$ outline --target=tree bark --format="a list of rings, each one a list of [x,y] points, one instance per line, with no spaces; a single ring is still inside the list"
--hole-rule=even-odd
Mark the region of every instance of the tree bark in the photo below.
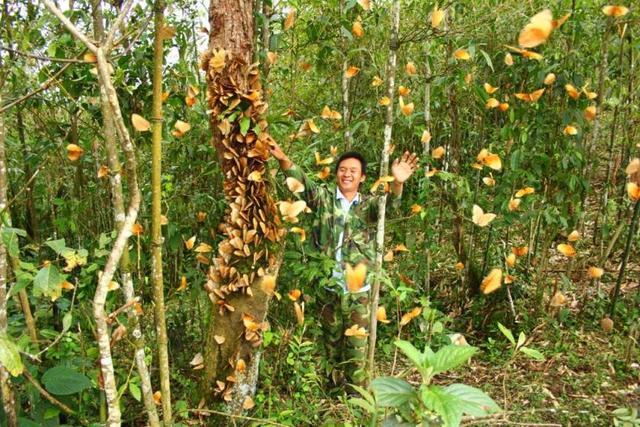
[[[121,165],[118,155],[116,131],[111,108],[105,87],[101,84],[100,89],[101,109],[103,120],[104,139],[107,155],[114,220],[117,232],[122,231],[126,217],[122,184]],[[127,313],[129,326],[132,330],[132,340],[134,344],[134,357],[141,382],[143,400],[150,426],[155,427],[161,426],[153,396],[150,373],[145,360],[145,340],[141,331],[139,319],[134,306],[132,304]],[[119,264],[123,292],[127,305],[136,297],[131,272],[129,249],[125,244]],[[93,0],[93,11],[94,35],[97,40],[103,39],[104,35],[103,19],[100,0]]]
[[[170,373],[168,347],[168,340],[166,326],[164,296],[162,247],[163,241],[161,226],[161,210],[162,194],[161,177],[163,112],[162,107],[162,85],[163,43],[162,30],[164,26],[164,14],[165,4],[164,0],[156,0],[154,13],[155,29],[154,53],[153,88],[153,123],[152,146],[152,264],[154,311],[157,344],[158,348],[158,361],[164,424],[168,426],[172,424],[172,416],[170,382]]]
[[[113,37],[131,6],[133,1],[128,1],[123,7],[121,12],[106,38],[105,46],[98,47],[63,14],[51,0],[42,0],[46,7],[54,14],[77,39],[81,41],[96,55],[99,85],[105,92],[122,149],[124,153],[128,186],[130,193],[130,202],[121,228],[114,243],[95,290],[93,312],[96,323],[96,332],[100,356],[100,364],[108,410],[107,426],[119,426],[121,422],[121,413],[111,350],[109,328],[105,307],[109,284],[113,277],[118,264],[132,232],[131,228],[137,219],[141,198],[137,177],[135,149],[123,119],[118,98],[109,71],[108,55]]]
[[[380,176],[388,176],[389,164],[389,154],[392,135],[395,104],[394,100],[395,86],[395,78],[397,66],[398,39],[400,16],[400,0],[394,0],[392,6],[392,21],[389,54],[387,65],[387,96],[390,102],[386,109],[386,116],[383,137],[383,145],[380,172]],[[375,365],[374,360],[377,335],[377,310],[379,301],[380,281],[380,273],[383,261],[387,195],[380,198],[378,205],[378,217],[376,237],[376,252],[375,267],[376,275],[371,292],[370,339],[368,357],[369,376],[373,376]]]
[[[256,387],[259,357],[258,349],[262,340],[262,333],[268,326],[265,321],[271,290],[262,285],[276,276],[280,251],[280,242],[284,234],[267,181],[261,178],[267,174],[266,163],[273,140],[267,131],[267,122],[263,119],[267,106],[263,99],[259,70],[251,61],[253,56],[253,2],[249,0],[212,0],[209,9],[210,32],[209,47],[201,63],[207,77],[209,110],[214,144],[225,177],[224,186],[225,196],[230,205],[221,227],[224,231],[225,238],[218,247],[218,256],[214,258],[205,287],[213,304],[205,352],[205,388],[209,397],[212,388],[229,403],[229,410],[234,414],[248,407]]]
[[[352,141],[352,136],[350,126],[350,92],[350,80],[347,76],[347,72],[349,65],[349,61],[347,45],[347,40],[343,35],[342,40],[342,48],[344,56],[342,67],[341,83],[342,95],[343,124],[344,128],[344,145],[345,151],[349,151],[351,149]],[[345,9],[345,0],[340,0],[340,13],[342,17],[346,16]]]
[[[17,426],[17,416],[15,396],[11,382],[9,371],[0,363],[0,391],[2,395],[3,407],[7,421],[7,426],[12,427]],[[4,243],[0,240],[0,335],[6,335],[8,323],[6,290],[7,278],[7,251]],[[2,213],[2,217],[7,216],[5,209],[7,205],[7,188],[6,171],[5,146],[5,137],[4,118],[2,113],[0,113],[0,213]],[[0,218],[0,227],[4,222],[4,218]]]

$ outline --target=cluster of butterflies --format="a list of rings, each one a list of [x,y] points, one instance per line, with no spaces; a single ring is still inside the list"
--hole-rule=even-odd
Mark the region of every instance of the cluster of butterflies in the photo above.
[[[530,59],[540,60],[544,57],[538,53],[527,49],[534,48],[546,42],[554,30],[560,27],[569,18],[570,14],[565,15],[559,19],[555,20],[550,10],[545,9],[532,17],[529,22],[521,31],[518,38],[519,47],[506,46],[512,51]],[[481,290],[485,295],[495,291],[501,287],[503,283],[513,283],[514,277],[508,274],[504,275],[502,268],[494,268],[482,281]],[[484,166],[488,166],[495,170],[500,170],[501,166],[499,157],[490,153],[485,149],[477,156],[478,162],[472,165],[480,170]],[[482,227],[488,226],[497,216],[493,213],[485,213],[480,206],[474,205],[472,209],[472,220],[475,225]],[[575,231],[568,236],[569,242],[557,245],[558,252],[567,257],[573,257],[577,255],[575,249],[570,242],[580,239],[579,233]],[[572,99],[577,100],[583,93],[587,99],[596,99],[597,93],[588,90],[588,85],[579,90],[570,84],[566,84],[564,89]],[[510,200],[508,206],[510,211],[517,211],[523,197],[536,191],[533,187],[526,187],[517,191]],[[513,94],[516,98],[526,102],[537,102],[545,92],[545,87],[529,93],[519,93]],[[606,15],[612,17],[619,17],[627,14],[630,10],[623,6],[604,6],[601,11]],[[508,103],[499,101],[491,96],[484,106],[489,109],[498,108],[502,111],[506,111],[509,107]],[[631,180],[627,185],[627,191],[631,199],[637,201],[640,197],[640,187]],[[518,247],[513,250],[505,259],[507,267],[514,267],[519,253]],[[598,279],[603,275],[603,269],[591,266],[587,272],[591,278]],[[587,120],[593,120],[597,112],[597,108],[593,105],[585,108],[584,115]],[[575,135],[579,132],[574,125],[567,125],[562,132],[566,135]],[[549,73],[544,79],[544,84],[548,86],[553,85],[556,79],[555,74]],[[486,82],[483,87],[490,96],[499,89]],[[496,185],[492,176],[483,179],[484,183],[489,186]],[[640,169],[640,161],[630,163],[629,169]],[[505,61],[507,65],[513,65],[513,59],[508,52]],[[432,154],[434,158],[439,158],[442,154],[438,147]],[[460,271],[465,267],[459,262],[455,267]]]
[[[505,46],[511,51],[528,59],[543,60],[541,53],[530,50],[546,42],[553,32],[567,21],[571,14],[567,14],[558,19],[553,19],[552,11],[545,9],[532,17],[529,22],[521,31],[518,38],[519,47]],[[512,252],[505,257],[506,275],[501,268],[493,268],[481,283],[481,290],[485,295],[500,289],[503,283],[510,284],[516,279],[507,270],[516,266],[517,258],[527,255],[528,246],[512,247]],[[349,264],[345,265],[345,279],[349,292],[358,292],[364,285],[368,269],[363,262],[354,266]],[[640,159],[633,159],[626,171],[631,179],[627,186],[627,191],[630,198],[636,202],[640,200]],[[482,148],[473,167],[482,170],[485,166],[498,172],[502,167],[500,156]],[[280,202],[280,212],[286,220],[293,223],[297,222],[297,215],[306,209],[306,204],[299,202]],[[486,227],[498,216],[492,212],[485,213],[481,207],[474,204],[472,210],[472,222],[479,227]],[[567,257],[575,257],[577,253],[571,243],[581,239],[580,233],[576,229],[567,236],[567,242],[557,245],[558,252]],[[534,187],[525,187],[516,191],[509,201],[508,208],[512,212],[518,210],[523,197],[535,193]],[[597,93],[588,90],[588,84],[579,90],[570,84],[566,84],[565,89],[569,97],[576,100],[583,94],[588,99],[596,99]],[[401,111],[404,115],[412,115],[414,108],[413,103],[405,104],[403,97],[409,95],[410,89],[400,85],[398,92]],[[628,7],[608,5],[601,9],[606,16],[617,18],[626,15],[629,11]],[[529,93],[515,93],[514,97],[522,101],[533,103],[541,98],[546,89],[542,88]],[[431,15],[431,25],[436,29],[444,19],[445,11],[436,6]],[[508,110],[509,104],[490,97],[484,106],[489,109],[496,108],[503,112]],[[366,337],[368,332],[357,324],[345,330],[345,336]],[[421,313],[421,307],[416,307],[402,316],[399,326],[404,326]],[[286,183],[291,192],[298,193],[304,191],[304,185],[293,178],[288,178]],[[341,118],[340,114],[326,106],[322,112],[322,118],[337,120]],[[589,277],[598,281],[605,271],[601,268],[592,266],[588,270]],[[364,33],[360,16],[351,29],[355,37],[361,37]],[[376,314],[377,320],[383,323],[389,323],[385,307],[380,305]],[[584,110],[584,117],[588,120],[593,120],[597,112],[596,105],[591,105]],[[457,49],[453,55],[458,60],[469,60],[472,56],[464,49]],[[360,68],[351,65],[345,71],[345,77],[349,79],[359,74]],[[444,146],[434,148],[431,154],[434,159],[441,159],[446,152]],[[556,82],[555,73],[548,73],[542,82],[549,87]],[[328,168],[316,152],[316,164],[325,166],[326,172],[318,174],[319,178],[326,179],[328,175]],[[381,177],[372,188],[373,193],[380,185],[388,187],[389,177]],[[579,132],[575,126],[567,125],[562,132],[566,135],[575,135]],[[417,71],[414,63],[410,62],[404,67],[408,75],[415,75]],[[484,89],[491,97],[499,88],[485,82]],[[370,10],[370,2],[366,0],[357,0],[364,10]],[[371,83],[373,87],[380,86],[384,81],[376,75]],[[294,226],[291,231],[299,234],[303,241],[305,237],[304,230]],[[482,180],[488,187],[496,184],[492,176]],[[378,101],[379,105],[387,106],[392,102],[385,96]],[[411,208],[412,215],[422,211],[422,206],[414,204]],[[513,56],[508,52],[505,58],[506,65],[513,65]],[[565,299],[558,291],[553,298],[554,303]],[[431,138],[430,133],[426,130],[421,141],[428,142]],[[455,267],[458,272],[464,270],[464,265],[459,261]],[[296,313],[300,321],[300,309],[296,306]],[[289,297],[294,301],[298,298],[297,294]],[[429,175],[437,173],[435,167]],[[638,174],[637,183],[632,178]],[[330,163],[334,158],[327,158]]]

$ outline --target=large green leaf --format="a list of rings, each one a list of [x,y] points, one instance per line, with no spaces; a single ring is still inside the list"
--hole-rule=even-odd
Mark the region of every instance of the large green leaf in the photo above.
[[[403,379],[391,377],[381,377],[374,379],[371,383],[371,388],[373,391],[376,398],[377,405],[381,407],[398,407],[406,403],[415,396],[415,392],[412,386]]]
[[[5,245],[7,252],[10,256],[15,258],[19,256],[19,245],[18,236],[26,237],[26,232],[21,229],[9,227],[2,227],[2,240]]]
[[[13,376],[17,376],[21,374],[24,368],[19,352],[18,346],[6,335],[2,334],[0,337],[0,362]]]
[[[36,295],[51,295],[57,291],[64,278],[53,264],[49,264],[38,271],[34,279],[34,290]]]
[[[424,357],[423,353],[413,346],[410,342],[403,340],[396,340],[394,344],[410,359],[417,368],[422,368],[424,363]]]
[[[56,366],[46,371],[41,380],[44,386],[50,393],[58,395],[69,395],[77,393],[92,386],[91,381],[84,375],[71,368],[64,366]]]
[[[461,421],[464,405],[457,396],[449,393],[439,386],[431,385],[423,388],[421,393],[423,402],[427,408],[437,413],[441,418],[445,427],[458,427]]]
[[[430,363],[434,370],[434,374],[444,372],[455,368],[463,364],[475,354],[479,350],[475,347],[469,346],[448,345],[443,347],[431,357]]]
[[[501,410],[494,400],[481,390],[464,384],[453,384],[446,387],[445,390],[448,394],[456,396],[460,401],[463,413],[474,416],[484,416],[490,413],[496,412]]]
[[[65,239],[60,239],[56,240],[46,241],[45,244],[55,251],[57,254],[61,254],[66,248],[66,244]]]

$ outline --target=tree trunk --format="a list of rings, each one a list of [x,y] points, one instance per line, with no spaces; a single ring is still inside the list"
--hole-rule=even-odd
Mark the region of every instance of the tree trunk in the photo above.
[[[344,147],[345,151],[349,151],[353,142],[350,126],[351,117],[350,116],[350,80],[347,76],[347,72],[349,65],[349,58],[347,46],[348,40],[343,35],[342,40],[342,49],[344,56],[342,67],[341,83],[342,95],[343,124],[344,128]],[[341,17],[344,18],[346,14],[345,9],[345,0],[341,0],[339,5]]]
[[[202,66],[206,72],[213,141],[225,177],[224,188],[225,196],[230,205],[221,227],[224,231],[225,238],[218,247],[218,256],[214,258],[205,287],[213,304],[205,352],[205,390],[213,389],[229,403],[229,410],[236,413],[250,406],[257,381],[259,356],[258,349],[262,340],[262,332],[269,326],[264,322],[272,290],[267,283],[277,275],[280,242],[284,234],[267,181],[261,178],[267,174],[266,164],[272,139],[267,132],[267,124],[263,117],[268,107],[263,100],[258,67],[251,64],[253,49],[253,2],[249,0],[211,0],[209,13],[210,27],[209,48],[203,59]]]
[[[164,424],[168,426],[172,425],[172,417],[168,344],[165,315],[162,248],[163,240],[161,225],[161,208],[162,188],[161,184],[162,136],[162,123],[163,119],[162,102],[162,84],[163,42],[162,31],[164,24],[164,13],[165,5],[164,0],[156,0],[154,13],[155,29],[154,53],[153,88],[153,119],[152,152],[152,265],[154,312],[158,353],[158,361]]]
[[[383,138],[384,138],[380,172],[380,176],[388,176],[389,162],[389,154],[391,143],[395,105],[394,100],[397,59],[398,39],[400,15],[400,5],[399,0],[394,0],[392,7],[392,21],[390,45],[387,66],[387,96],[391,101],[387,107]],[[379,301],[380,281],[380,272],[383,260],[386,207],[386,195],[380,198],[378,205],[378,217],[376,237],[376,251],[375,268],[376,274],[371,292],[370,339],[368,357],[369,376],[373,376],[374,368],[375,347],[377,334],[377,310]]]
[[[116,132],[113,116],[105,88],[100,86],[101,111],[103,116],[103,124],[105,147],[107,154],[114,220],[116,229],[119,233],[124,225],[125,213],[124,199],[122,185],[121,165],[118,155]],[[152,389],[150,374],[145,359],[145,342],[135,308],[132,304],[127,314],[129,326],[132,330],[132,340],[134,344],[134,357],[141,380],[142,395],[150,426],[155,427],[160,426]],[[135,294],[130,265],[129,249],[125,245],[119,265],[123,291],[127,305],[135,298]],[[93,14],[94,32],[96,39],[102,40],[104,36],[100,0],[93,0]]]
[[[17,417],[15,395],[11,383],[9,371],[0,363],[0,391],[2,396],[3,406],[8,426],[13,427],[17,426]],[[7,283],[7,251],[4,243],[0,240],[0,336],[7,334],[8,319],[7,312],[6,283]],[[7,204],[7,190],[5,148],[5,136],[4,119],[3,114],[0,114],[0,213],[3,217],[8,214],[5,211]],[[1,226],[4,221],[0,221]]]

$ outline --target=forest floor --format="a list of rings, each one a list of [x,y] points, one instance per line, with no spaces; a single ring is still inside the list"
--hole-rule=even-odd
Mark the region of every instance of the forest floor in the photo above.
[[[531,345],[550,355],[544,362],[538,362],[519,356],[509,361],[495,359],[500,355],[490,349],[485,349],[462,370],[439,376],[437,382],[445,384],[462,383],[477,387],[488,393],[504,411],[491,418],[475,420],[466,416],[463,426],[515,425],[524,426],[613,426],[612,411],[622,407],[640,407],[640,366],[637,347],[633,350],[628,337],[607,335],[600,331],[562,330],[549,325],[537,330],[537,337],[545,337],[540,341],[533,339]],[[361,419],[348,418],[349,410],[344,403],[328,403],[326,410],[339,426],[346,422],[356,426],[363,424]],[[634,363],[624,359],[629,351],[633,352]],[[391,362],[382,367],[390,374]],[[414,383],[420,382],[417,376]],[[333,425],[332,421],[324,425]]]
[[[481,350],[466,367],[437,377],[436,382],[444,384],[461,383],[477,387],[489,394],[502,408],[503,412],[487,419],[474,419],[466,417],[462,425],[487,426],[492,425],[551,426],[613,426],[613,411],[619,408],[640,408],[640,349],[637,342],[637,331],[635,338],[619,332],[606,333],[600,328],[599,320],[593,320],[592,329],[576,329],[568,322],[564,324],[556,318],[550,318],[535,328],[527,337],[527,346],[540,350],[546,357],[545,361],[535,361],[519,353],[514,356],[503,344],[480,336],[474,337],[473,333],[464,335],[470,344],[478,346]],[[325,425],[363,425],[363,420],[351,412],[344,397],[338,401],[328,401],[323,409],[326,413]],[[381,375],[397,375],[399,371],[412,372],[400,354],[396,368],[392,369],[393,357],[381,353],[378,368]],[[631,304],[640,287],[638,283],[628,283],[623,288],[626,304]],[[420,381],[418,374],[410,374],[409,380],[417,385]],[[573,309],[572,316],[580,316],[578,309]],[[584,313],[590,317],[592,313]],[[610,290],[603,287],[602,291]]]

